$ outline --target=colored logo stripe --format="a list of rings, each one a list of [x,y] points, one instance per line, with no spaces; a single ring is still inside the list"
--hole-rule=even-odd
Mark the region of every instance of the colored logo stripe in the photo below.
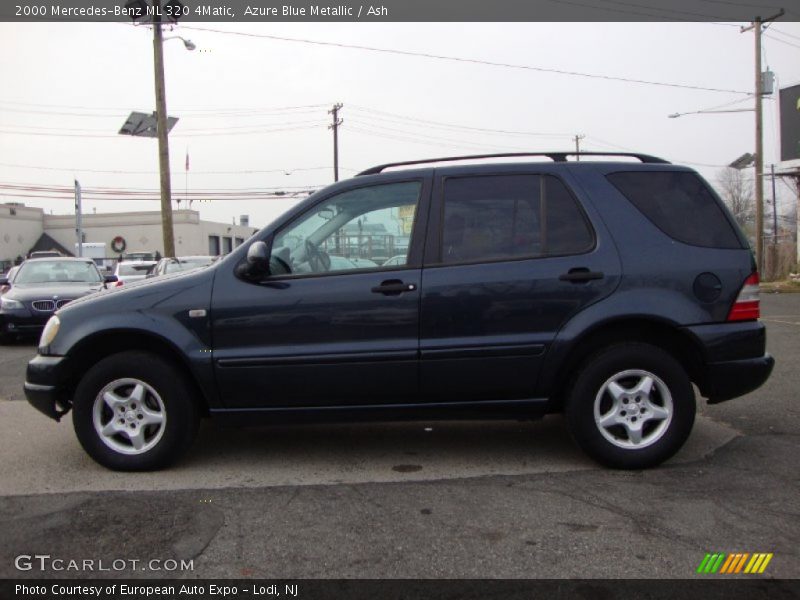
[[[708,574],[738,574],[742,573],[747,574],[763,574],[773,557],[773,553],[733,553],[729,554],[723,553],[707,553],[704,557],[697,569],[697,573]]]

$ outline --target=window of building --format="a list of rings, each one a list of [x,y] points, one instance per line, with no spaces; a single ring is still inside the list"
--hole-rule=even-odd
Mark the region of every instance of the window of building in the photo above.
[[[220,240],[219,236],[210,235],[208,239],[209,241],[209,254],[212,256],[217,256],[221,254],[220,249]]]
[[[231,237],[224,237],[222,238],[222,242],[223,254],[227,254],[231,252],[233,248],[233,244],[232,246],[233,241]]]

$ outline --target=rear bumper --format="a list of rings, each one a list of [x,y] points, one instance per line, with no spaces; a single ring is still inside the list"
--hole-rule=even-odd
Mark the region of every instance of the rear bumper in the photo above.
[[[763,357],[708,364],[705,381],[701,387],[701,391],[708,399],[708,404],[714,404],[741,396],[758,388],[770,377],[775,361],[771,355],[765,353]]]
[[[67,372],[65,366],[66,361],[65,357],[36,355],[28,364],[24,389],[25,395],[29,403],[35,408],[47,416],[57,421],[71,409],[71,402],[67,396],[65,383]]]
[[[702,367],[695,377],[697,385],[710,404],[716,403],[742,396],[760,387],[769,377],[774,365],[774,359],[766,351],[766,329],[763,323],[756,321],[743,321],[711,324],[686,327],[685,329],[694,339],[702,352]]]

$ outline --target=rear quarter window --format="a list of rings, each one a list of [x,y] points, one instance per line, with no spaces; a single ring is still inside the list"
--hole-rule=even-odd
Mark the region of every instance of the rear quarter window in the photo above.
[[[705,247],[739,249],[744,247],[734,227],[708,186],[699,176],[691,172],[663,171],[633,171],[608,174],[607,178],[633,205],[661,230],[673,239],[691,245]]]

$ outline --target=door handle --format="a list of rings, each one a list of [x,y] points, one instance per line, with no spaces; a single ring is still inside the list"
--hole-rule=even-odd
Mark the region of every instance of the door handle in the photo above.
[[[560,275],[558,280],[567,281],[574,283],[584,283],[589,281],[602,279],[605,275],[601,272],[595,271],[591,271],[587,268],[574,268],[565,273]]]
[[[405,283],[400,280],[388,280],[383,282],[379,285],[371,288],[372,293],[378,293],[386,295],[398,295],[407,292],[415,291],[418,287],[412,283]]]

